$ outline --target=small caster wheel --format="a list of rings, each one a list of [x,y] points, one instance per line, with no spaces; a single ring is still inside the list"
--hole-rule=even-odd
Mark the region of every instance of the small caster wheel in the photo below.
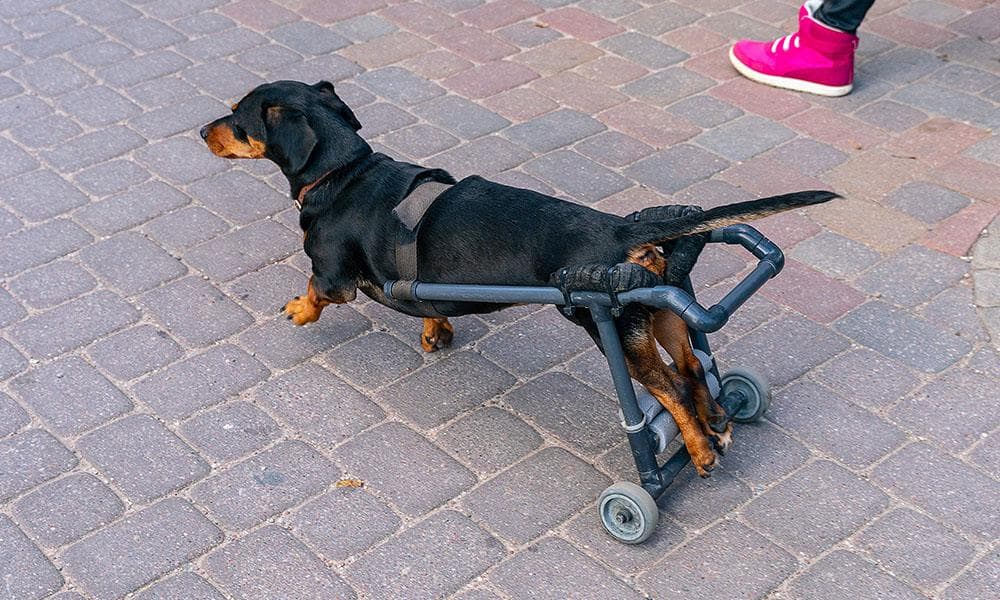
[[[721,378],[721,388],[720,397],[724,397],[733,392],[740,392],[747,397],[747,401],[740,410],[731,416],[731,420],[740,423],[749,423],[758,421],[768,409],[771,398],[770,386],[765,377],[750,369],[744,368],[738,368],[727,372]]]
[[[658,519],[658,508],[652,496],[642,487],[631,482],[617,482],[606,488],[599,498],[599,513],[604,528],[617,540],[626,544],[638,544],[649,538],[655,530]]]

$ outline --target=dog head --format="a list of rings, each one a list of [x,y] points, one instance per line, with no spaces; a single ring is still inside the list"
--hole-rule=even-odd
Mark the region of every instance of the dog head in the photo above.
[[[331,83],[324,81],[311,85],[290,81],[279,81],[258,86],[232,107],[232,114],[213,121],[201,129],[200,133],[212,153],[224,158],[267,158],[276,163],[287,177],[292,178],[307,171],[329,170],[356,158],[357,153],[369,148],[356,133],[362,127],[349,107],[337,96]]]

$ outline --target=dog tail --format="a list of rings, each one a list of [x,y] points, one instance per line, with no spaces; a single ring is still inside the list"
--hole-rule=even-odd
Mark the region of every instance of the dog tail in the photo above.
[[[762,218],[788,210],[823,203],[842,196],[832,192],[814,190],[787,194],[722,206],[667,221],[630,223],[622,228],[623,240],[629,247],[644,244],[661,244],[677,238],[709,231],[738,223]]]

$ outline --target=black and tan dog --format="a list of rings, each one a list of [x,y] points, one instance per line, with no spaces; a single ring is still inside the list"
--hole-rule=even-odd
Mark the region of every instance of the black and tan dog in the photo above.
[[[305,294],[290,301],[284,309],[297,326],[317,320],[325,305],[353,301],[358,289],[373,299],[398,311],[423,318],[422,348],[429,352],[448,345],[454,332],[446,317],[500,310],[504,305],[477,303],[413,303],[386,298],[381,285],[388,280],[412,277],[428,282],[549,286],[553,274],[565,266],[634,262],[661,276],[668,265],[659,247],[678,238],[836,198],[829,192],[803,192],[721,207],[667,221],[638,223],[528,190],[505,186],[474,176],[457,182],[445,171],[399,162],[373,150],[357,133],[361,125],[330,83],[307,84],[284,81],[259,86],[231,108],[233,112],[205,126],[200,132],[212,153],[224,158],[266,158],[276,163],[289,181],[292,196],[301,207],[300,224],[305,233],[305,250],[314,268]],[[717,462],[709,437],[723,450],[729,443],[729,431],[715,433],[710,426],[722,413],[708,392],[701,364],[693,353],[685,323],[673,313],[630,304],[617,321],[631,374],[674,416],[699,475],[706,476]],[[425,210],[418,211],[418,223],[409,222],[400,207],[406,197],[429,182],[448,185]],[[399,240],[415,234],[415,274],[399,265]],[[575,318],[594,338],[596,327],[585,313]],[[658,341],[676,363],[676,370],[667,366],[657,352]]]

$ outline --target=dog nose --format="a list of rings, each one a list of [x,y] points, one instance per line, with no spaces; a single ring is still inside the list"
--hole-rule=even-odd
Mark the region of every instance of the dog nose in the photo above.
[[[211,126],[207,125],[200,129],[200,136],[201,136],[203,140],[208,140],[207,139],[209,132],[210,127]]]

